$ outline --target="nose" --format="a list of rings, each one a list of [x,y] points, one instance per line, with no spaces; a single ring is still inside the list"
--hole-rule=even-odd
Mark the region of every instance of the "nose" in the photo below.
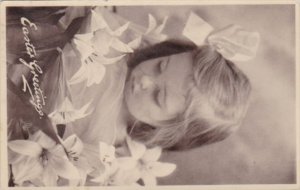
[[[146,90],[152,88],[154,85],[153,78],[152,80],[149,76],[145,75],[142,75],[140,79],[140,86],[141,90]]]

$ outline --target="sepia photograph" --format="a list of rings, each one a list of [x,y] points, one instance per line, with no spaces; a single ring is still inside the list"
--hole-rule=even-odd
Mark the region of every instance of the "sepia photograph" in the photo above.
[[[237,185],[242,188],[248,185],[258,185],[269,188],[276,184],[285,187],[297,187],[297,138],[299,134],[297,116],[297,87],[297,43],[297,7],[296,3],[250,4],[201,4],[200,0],[185,4],[181,1],[153,3],[115,3],[99,4],[87,1],[77,4],[71,1],[62,3],[46,1],[37,3],[23,2],[2,4],[1,38],[5,48],[1,62],[1,186],[6,188],[21,187],[131,186],[138,188],[143,186],[194,187],[221,185]]]

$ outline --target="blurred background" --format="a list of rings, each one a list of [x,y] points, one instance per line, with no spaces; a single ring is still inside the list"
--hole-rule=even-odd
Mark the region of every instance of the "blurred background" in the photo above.
[[[117,13],[127,19],[143,26],[147,26],[149,12],[157,18],[162,20],[164,16],[170,16],[164,31],[172,37],[179,37],[184,26],[184,22],[192,10],[214,27],[219,28],[232,24],[238,24],[249,30],[257,30],[261,36],[261,41],[256,58],[250,61],[236,64],[248,75],[253,87],[252,102],[245,120],[239,131],[224,141],[185,152],[165,152],[162,157],[162,161],[173,162],[177,164],[177,170],[171,175],[158,181],[160,185],[231,184],[285,184],[296,183],[296,137],[295,114],[295,5],[218,5],[206,6],[122,6],[116,8]]]

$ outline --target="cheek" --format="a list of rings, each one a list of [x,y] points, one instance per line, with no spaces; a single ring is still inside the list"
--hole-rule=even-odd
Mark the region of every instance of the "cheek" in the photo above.
[[[150,120],[149,116],[150,112],[149,109],[151,106],[149,103],[149,99],[147,95],[148,94],[143,94],[141,93],[133,95],[130,91],[129,87],[128,86],[125,90],[125,100],[128,110],[132,116],[141,121],[147,122]]]

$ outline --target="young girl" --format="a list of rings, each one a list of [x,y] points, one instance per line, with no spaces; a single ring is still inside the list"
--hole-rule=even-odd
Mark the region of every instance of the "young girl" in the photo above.
[[[83,139],[87,139],[91,144],[104,139],[113,144],[123,144],[126,134],[150,147],[160,146],[166,149],[181,150],[197,147],[224,139],[240,125],[247,109],[250,91],[250,84],[245,74],[235,66],[235,64],[224,57],[213,43],[197,45],[186,40],[171,40],[163,41],[156,32],[152,35],[143,35],[142,39],[151,45],[140,45],[134,52],[126,54],[128,56],[115,64],[106,65],[106,73],[99,85],[93,85],[91,90],[83,85],[93,82],[92,77],[87,77],[87,83],[74,72],[66,77],[71,79],[71,88],[79,88],[71,94],[76,94],[74,102],[88,102],[92,99],[97,99],[93,113],[86,117],[90,127],[86,127],[85,117],[72,123],[77,134],[81,134]],[[104,39],[99,30],[99,22],[110,23],[107,27],[116,28],[124,26],[126,22],[122,20],[117,16],[99,8],[100,16],[94,9],[86,20],[79,32],[85,34],[95,30],[92,47],[97,50],[99,44],[103,45],[103,41],[97,41],[97,39]],[[131,42],[139,36],[136,25],[130,26],[118,39]],[[203,22],[192,13],[184,29],[188,32],[188,25],[193,25],[192,30],[200,30],[198,35],[203,35],[201,30],[194,26],[195,22]],[[237,30],[230,28],[219,33],[227,37],[240,35],[231,31]],[[80,38],[84,39],[88,37],[75,36],[73,44],[80,52]],[[92,55],[85,59],[91,64],[96,64],[88,60],[97,60],[97,56]],[[112,49],[107,55],[118,55]],[[82,96],[82,85],[87,90]],[[77,94],[81,94],[78,99],[76,99]],[[115,48],[119,51],[123,48]]]
[[[185,150],[223,140],[239,127],[245,115],[248,106],[251,87],[248,79],[242,71],[236,67],[232,60],[239,58],[251,57],[257,43],[257,38],[247,38],[248,33],[236,27],[232,27],[216,32],[212,32],[212,28],[200,18],[192,14],[187,23],[184,32],[191,41],[178,39],[168,40],[161,34],[165,21],[159,27],[150,16],[150,27],[146,30],[133,24],[129,24],[118,16],[103,9],[93,8],[80,24],[80,28],[76,35],[65,45],[57,49],[60,55],[56,62],[45,70],[41,87],[46,95],[46,103],[43,110],[49,117],[53,125],[57,127],[57,131],[65,139],[73,134],[77,135],[84,145],[85,157],[92,166],[97,169],[98,165],[93,157],[97,157],[99,152],[95,151],[100,141],[119,148],[126,144],[127,135],[150,148],[157,147],[170,150]],[[61,21],[62,25],[69,28],[62,36],[65,43],[77,30],[78,26],[68,23],[65,16]],[[85,175],[93,173],[89,170]],[[11,142],[10,148],[15,149]],[[73,14],[71,9],[69,16]],[[196,26],[207,26],[202,28]]]
[[[248,103],[250,91],[250,84],[248,79],[243,72],[236,67],[232,62],[227,60],[212,47],[208,46],[197,47],[193,45],[177,41],[166,41],[135,53],[132,57],[128,64],[132,67],[125,88],[125,101],[129,112],[135,120],[133,124],[129,125],[128,130],[129,135],[138,140],[150,146],[162,146],[163,148],[180,149],[186,149],[196,147],[225,139],[231,133],[240,125],[245,114]]]

